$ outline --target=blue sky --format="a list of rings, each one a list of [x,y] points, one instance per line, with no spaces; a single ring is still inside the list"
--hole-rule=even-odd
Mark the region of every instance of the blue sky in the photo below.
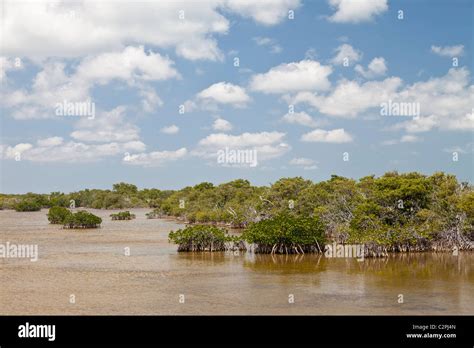
[[[179,188],[205,181],[220,183],[244,177],[257,185],[266,185],[282,177],[300,176],[317,181],[327,179],[333,174],[356,178],[392,170],[430,173],[443,171],[457,175],[461,180],[472,182],[474,164],[472,58],[473,7],[472,1],[407,1],[359,0],[302,1],[294,0],[253,1],[218,0],[195,2],[130,2],[120,1],[63,3],[59,2],[5,3],[2,24],[3,38],[1,55],[1,193],[71,191],[87,188],[110,188],[113,183],[121,181],[135,183],[140,187]],[[256,151],[258,166],[250,166],[245,161],[220,163],[216,160],[218,151],[226,148],[231,151]],[[381,105],[390,101],[395,105],[418,105],[420,113],[411,115],[381,115]],[[94,103],[94,116],[77,113],[71,116],[58,115],[58,104],[76,105],[84,102]],[[239,58],[239,66],[234,66],[234,58]],[[294,19],[289,18],[289,11],[294,11]]]

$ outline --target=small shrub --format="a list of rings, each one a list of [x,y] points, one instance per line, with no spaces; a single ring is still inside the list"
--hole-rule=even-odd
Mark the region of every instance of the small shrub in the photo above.
[[[52,224],[64,224],[64,223],[68,217],[68,216],[72,215],[71,211],[64,207],[59,206],[55,206],[50,208],[47,215],[48,219],[48,221]]]
[[[166,214],[161,209],[157,208],[150,212],[145,214],[148,220],[149,219],[157,219],[162,217]]]
[[[110,216],[112,219],[113,220],[130,220],[135,219],[136,216],[128,211],[123,211],[125,212],[114,213],[116,214],[110,214]]]
[[[100,227],[102,220],[101,218],[93,214],[86,211],[79,211],[72,214],[67,217],[62,225],[66,228],[96,228]]]
[[[286,254],[312,252],[322,252],[324,249],[325,236],[324,238],[324,227],[317,217],[298,217],[283,213],[272,218],[253,223],[245,230],[242,236],[247,242],[252,243],[256,245],[255,253],[271,253]]]
[[[170,232],[169,237],[170,241],[178,245],[178,251],[223,251],[232,249],[233,251],[237,246],[241,251],[243,248],[242,243],[235,237],[229,236],[226,230],[212,226],[196,225]]]

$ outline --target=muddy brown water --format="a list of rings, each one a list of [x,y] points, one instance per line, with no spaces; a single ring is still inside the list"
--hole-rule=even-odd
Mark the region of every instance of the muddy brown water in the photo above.
[[[352,259],[333,259],[318,255],[256,255],[252,253],[177,253],[176,246],[168,243],[168,231],[184,226],[173,221],[160,219],[147,220],[145,216],[149,209],[132,209],[138,218],[131,221],[111,221],[108,216],[115,211],[88,210],[103,218],[102,228],[94,230],[65,230],[58,226],[49,224],[46,217],[47,211],[22,213],[9,210],[0,211],[0,244],[38,244],[38,262],[17,258],[0,258],[0,315],[27,314],[89,314],[94,315],[117,314],[144,315],[167,314],[253,314],[279,314],[283,315],[310,314],[318,315],[361,314],[406,314],[419,315],[474,314],[474,253],[460,253],[458,257],[447,253],[428,253],[393,255],[385,259],[366,259],[362,262]],[[399,303],[399,295],[403,295],[403,303]],[[131,256],[125,256],[127,247]]]

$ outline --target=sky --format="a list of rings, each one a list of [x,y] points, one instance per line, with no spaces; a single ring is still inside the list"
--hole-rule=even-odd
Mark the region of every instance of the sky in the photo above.
[[[252,1],[242,0],[180,1],[118,1],[3,1],[1,16],[0,69],[1,88],[0,191],[6,193],[73,191],[88,188],[111,188],[112,184],[123,181],[136,184],[140,188],[178,189],[205,181],[217,184],[240,178],[246,179],[255,185],[268,185],[283,177],[301,176],[314,181],[327,180],[333,174],[357,179],[369,175],[381,175],[388,171],[432,173],[442,171],[456,175],[460,180],[473,182],[474,163],[473,36],[473,2],[468,0],[320,0],[316,1],[290,0]]]

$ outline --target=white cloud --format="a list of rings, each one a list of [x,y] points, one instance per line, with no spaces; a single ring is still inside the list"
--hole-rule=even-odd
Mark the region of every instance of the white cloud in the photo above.
[[[183,43],[178,45],[176,50],[177,54],[189,60],[205,60],[222,61],[224,56],[220,50],[217,45],[217,41],[213,39],[207,39],[203,40],[199,40],[194,42],[189,42]]]
[[[448,46],[441,47],[443,46],[436,46],[432,45],[431,47],[431,51],[437,55],[451,57],[462,56],[464,52],[464,46],[462,45]]]
[[[267,73],[254,75],[251,80],[250,87],[252,90],[270,94],[271,93],[283,93],[307,90],[325,90],[330,87],[330,83],[328,77],[332,72],[331,66],[325,66],[316,61],[310,60],[301,60],[303,61],[284,64],[271,68]]]
[[[313,160],[308,158],[293,158],[289,163],[294,166],[301,167],[305,170],[314,170],[318,168],[316,164],[316,161]]]
[[[403,135],[399,140],[395,139],[386,140],[382,142],[382,145],[395,145],[401,143],[412,143],[419,142],[423,139],[411,134],[405,134],[407,135]]]
[[[230,26],[228,21],[221,12],[224,11],[250,18],[259,23],[266,25],[276,25],[286,18],[289,9],[296,9],[299,5],[299,0],[262,0],[258,1],[240,0],[218,0],[194,2],[190,1],[146,1],[131,3],[123,1],[103,1],[99,2],[82,0],[84,1],[57,1],[53,2],[39,1],[27,2],[5,1],[2,22],[3,35],[2,50],[6,56],[31,57],[37,59],[48,57],[81,57],[121,49],[127,45],[139,42],[145,45],[163,48],[174,48],[178,55],[191,60],[205,59],[214,61],[222,59],[223,55],[217,46],[216,36],[227,34]],[[180,15],[184,15],[184,19],[180,19]]]
[[[474,105],[474,86],[469,84],[470,82],[469,71],[465,68],[456,69],[452,67],[446,75],[415,83],[400,91],[397,96],[398,100],[406,102],[416,102],[420,104],[420,110],[421,116],[408,121],[402,122],[395,126],[394,129],[404,129],[409,132],[414,133],[425,132],[437,127],[442,130],[474,130],[474,119],[472,106]]]
[[[314,164],[315,162],[314,160],[306,158],[293,158],[290,162],[290,164],[300,166],[305,166]]]
[[[179,127],[175,125],[170,125],[172,126],[169,126],[161,128],[161,132],[167,134],[177,134],[179,131]]]
[[[211,104],[215,103],[220,104],[228,104],[232,105],[236,107],[245,107],[248,102],[250,101],[250,97],[246,93],[245,89],[239,86],[224,82],[220,82],[214,84],[198,93],[196,98],[205,104]]]
[[[317,129],[303,135],[302,134],[301,140],[305,142],[315,142],[338,143],[345,143],[350,142],[353,140],[351,135],[347,133],[344,129],[336,129],[327,131],[321,129]]]
[[[26,143],[20,143],[12,147],[3,145],[2,148],[2,158],[11,159],[13,159],[17,157],[17,155],[21,155],[25,152],[29,151],[33,146],[32,144]]]
[[[120,106],[110,111],[101,113],[93,121],[86,118],[82,118],[77,122],[75,126],[78,130],[76,130],[71,133],[71,137],[77,140],[89,142],[126,142],[140,139],[139,138],[139,128],[131,123],[125,121],[126,111],[126,107]]]
[[[276,40],[271,38],[265,37],[254,37],[253,39],[256,43],[257,45],[261,46],[265,46],[270,48],[270,52],[273,53],[281,53],[283,49],[282,48],[277,42]]]
[[[316,121],[309,115],[305,112],[294,112],[293,113],[289,113],[285,114],[282,118],[282,121],[291,124],[298,124],[303,126],[312,127],[316,127],[320,125],[322,123]]]
[[[381,103],[394,98],[398,89],[402,83],[401,79],[396,77],[392,77],[381,81],[370,81],[360,84],[355,81],[345,80],[341,80],[337,86],[327,95],[320,95],[307,92],[299,92],[292,100],[292,104],[302,103],[306,103],[318,109],[321,113],[332,116],[338,117],[353,118],[370,108],[379,107]]]
[[[127,155],[122,159],[124,164],[145,166],[146,167],[150,167],[161,166],[168,162],[178,160],[184,158],[188,152],[186,148],[181,148],[174,151],[158,151],[147,153],[142,153]]]
[[[13,147],[7,147],[3,156],[7,159],[14,159],[17,153],[21,153],[21,161],[25,160],[35,162],[50,163],[54,162],[69,163],[78,163],[93,162],[101,160],[107,157],[116,156],[124,153],[128,151],[145,151],[145,146],[142,142],[137,141],[122,143],[116,143],[96,144],[92,145],[83,143],[70,141],[70,142],[58,144],[53,144],[50,142],[42,143],[39,140],[37,148],[30,144],[19,144]]]
[[[358,23],[372,20],[375,16],[379,15],[388,10],[388,4],[387,0],[356,0],[358,1],[350,0],[329,0],[329,4],[337,10],[333,15],[329,17],[330,21],[341,23]]]
[[[412,143],[420,141],[420,138],[416,136],[407,134],[409,135],[403,135],[400,140],[401,143]]]
[[[296,10],[300,5],[300,0],[261,0],[257,1],[251,0],[227,0],[225,7],[245,17],[251,18],[258,23],[268,26],[277,24],[283,21],[288,15],[288,10]]]
[[[413,133],[427,132],[437,127],[439,121],[437,116],[433,115],[429,116],[419,117],[415,119],[399,123],[392,127],[393,130],[404,129],[408,132]]]
[[[351,45],[347,44],[342,44],[336,49],[337,55],[330,61],[334,64],[339,65],[343,65],[346,60],[347,60],[347,64],[350,65],[354,62],[355,62],[359,61],[362,57],[362,53],[358,50],[353,48]]]
[[[53,3],[41,2],[24,3],[7,1],[5,5],[4,18],[4,51],[8,56],[57,57],[79,57],[123,48],[126,44],[139,42],[164,48],[175,47],[178,54],[188,59],[204,59],[215,60],[219,59],[220,52],[215,46],[213,35],[226,34],[229,28],[229,21],[217,11],[220,2],[212,1],[195,4],[191,2],[164,2],[148,1],[131,4],[119,1],[107,1],[99,2],[85,1],[75,2],[61,1]],[[179,21],[179,10],[184,10],[185,20]]]
[[[55,136],[57,137],[52,137],[43,139],[39,139],[36,144],[40,147],[49,147],[61,145],[63,142],[63,138],[61,137],[59,137]]]
[[[232,129],[233,128],[232,124],[228,121],[224,119],[220,118],[219,118],[215,120],[212,126],[213,130],[220,131],[228,131]]]
[[[240,149],[249,149],[256,150],[258,158],[258,161],[279,157],[288,152],[291,148],[288,144],[284,142],[285,133],[277,132],[272,132],[249,133],[247,132],[239,135],[231,135],[223,133],[213,133],[200,140],[197,147],[193,152],[194,155],[206,158],[215,158],[217,155],[217,151],[227,148],[235,150]]]
[[[141,102],[142,108],[145,112],[150,113],[154,111],[159,107],[163,105],[163,101],[161,99],[152,88],[142,88],[139,93],[142,98]]]
[[[356,73],[357,72],[365,78],[367,79],[371,79],[377,77],[385,75],[387,69],[385,61],[386,60],[382,57],[375,57],[369,64],[367,69],[365,69],[361,65],[357,65],[355,68]]]
[[[3,102],[6,107],[14,108],[13,117],[17,119],[44,118],[55,118],[54,108],[56,104],[65,102],[84,102],[91,99],[90,90],[96,85],[104,85],[114,80],[120,80],[126,82],[132,87],[136,87],[143,99],[141,104],[146,112],[152,111],[158,106],[162,105],[162,102],[151,87],[145,84],[150,81],[180,78],[179,74],[173,67],[173,62],[157,53],[151,52],[145,53],[143,46],[138,47],[126,47],[123,51],[103,54],[95,57],[87,57],[81,61],[74,73],[67,75],[65,71],[66,67],[64,63],[52,61],[45,62],[42,70],[36,75],[30,92],[24,90],[8,91],[4,94]]]
[[[409,103],[420,104],[420,116],[407,121],[400,119],[401,122],[390,128],[393,129],[404,129],[410,133],[423,132],[436,128],[444,130],[474,130],[474,118],[471,107],[474,103],[474,86],[469,84],[469,71],[464,67],[458,69],[452,68],[446,75],[404,86],[401,79],[397,77],[392,77],[379,81],[368,81],[361,84],[357,81],[341,80],[329,94],[315,94],[308,92],[300,92],[293,97],[289,97],[287,101],[292,104],[307,103],[322,113],[329,116],[353,118],[372,109],[379,115],[382,102],[387,104],[389,100],[393,103]]]
[[[23,69],[24,65],[20,58],[14,58],[16,59],[6,57],[0,56],[0,82],[5,83],[6,79],[6,73],[7,71]],[[20,59],[17,61],[15,60]]]
[[[12,91],[5,90],[2,94],[2,104],[7,108],[12,108],[12,114],[14,118],[19,119],[44,118],[50,118],[55,117],[54,109],[56,104],[61,103],[66,100],[69,102],[85,102],[89,97],[89,86],[81,81],[77,81],[73,84],[70,78],[65,73],[65,64],[57,62],[47,62],[39,73],[34,77],[30,91],[24,89]]]
[[[135,47],[130,46],[121,51],[101,54],[97,56],[87,57],[82,61],[77,69],[76,76],[82,80],[89,81],[93,83],[105,84],[114,79],[118,79],[129,82],[137,80],[148,81],[154,81],[163,80],[180,77],[179,73],[173,68],[174,62],[168,58],[160,55],[151,51],[145,52],[143,46]]]

